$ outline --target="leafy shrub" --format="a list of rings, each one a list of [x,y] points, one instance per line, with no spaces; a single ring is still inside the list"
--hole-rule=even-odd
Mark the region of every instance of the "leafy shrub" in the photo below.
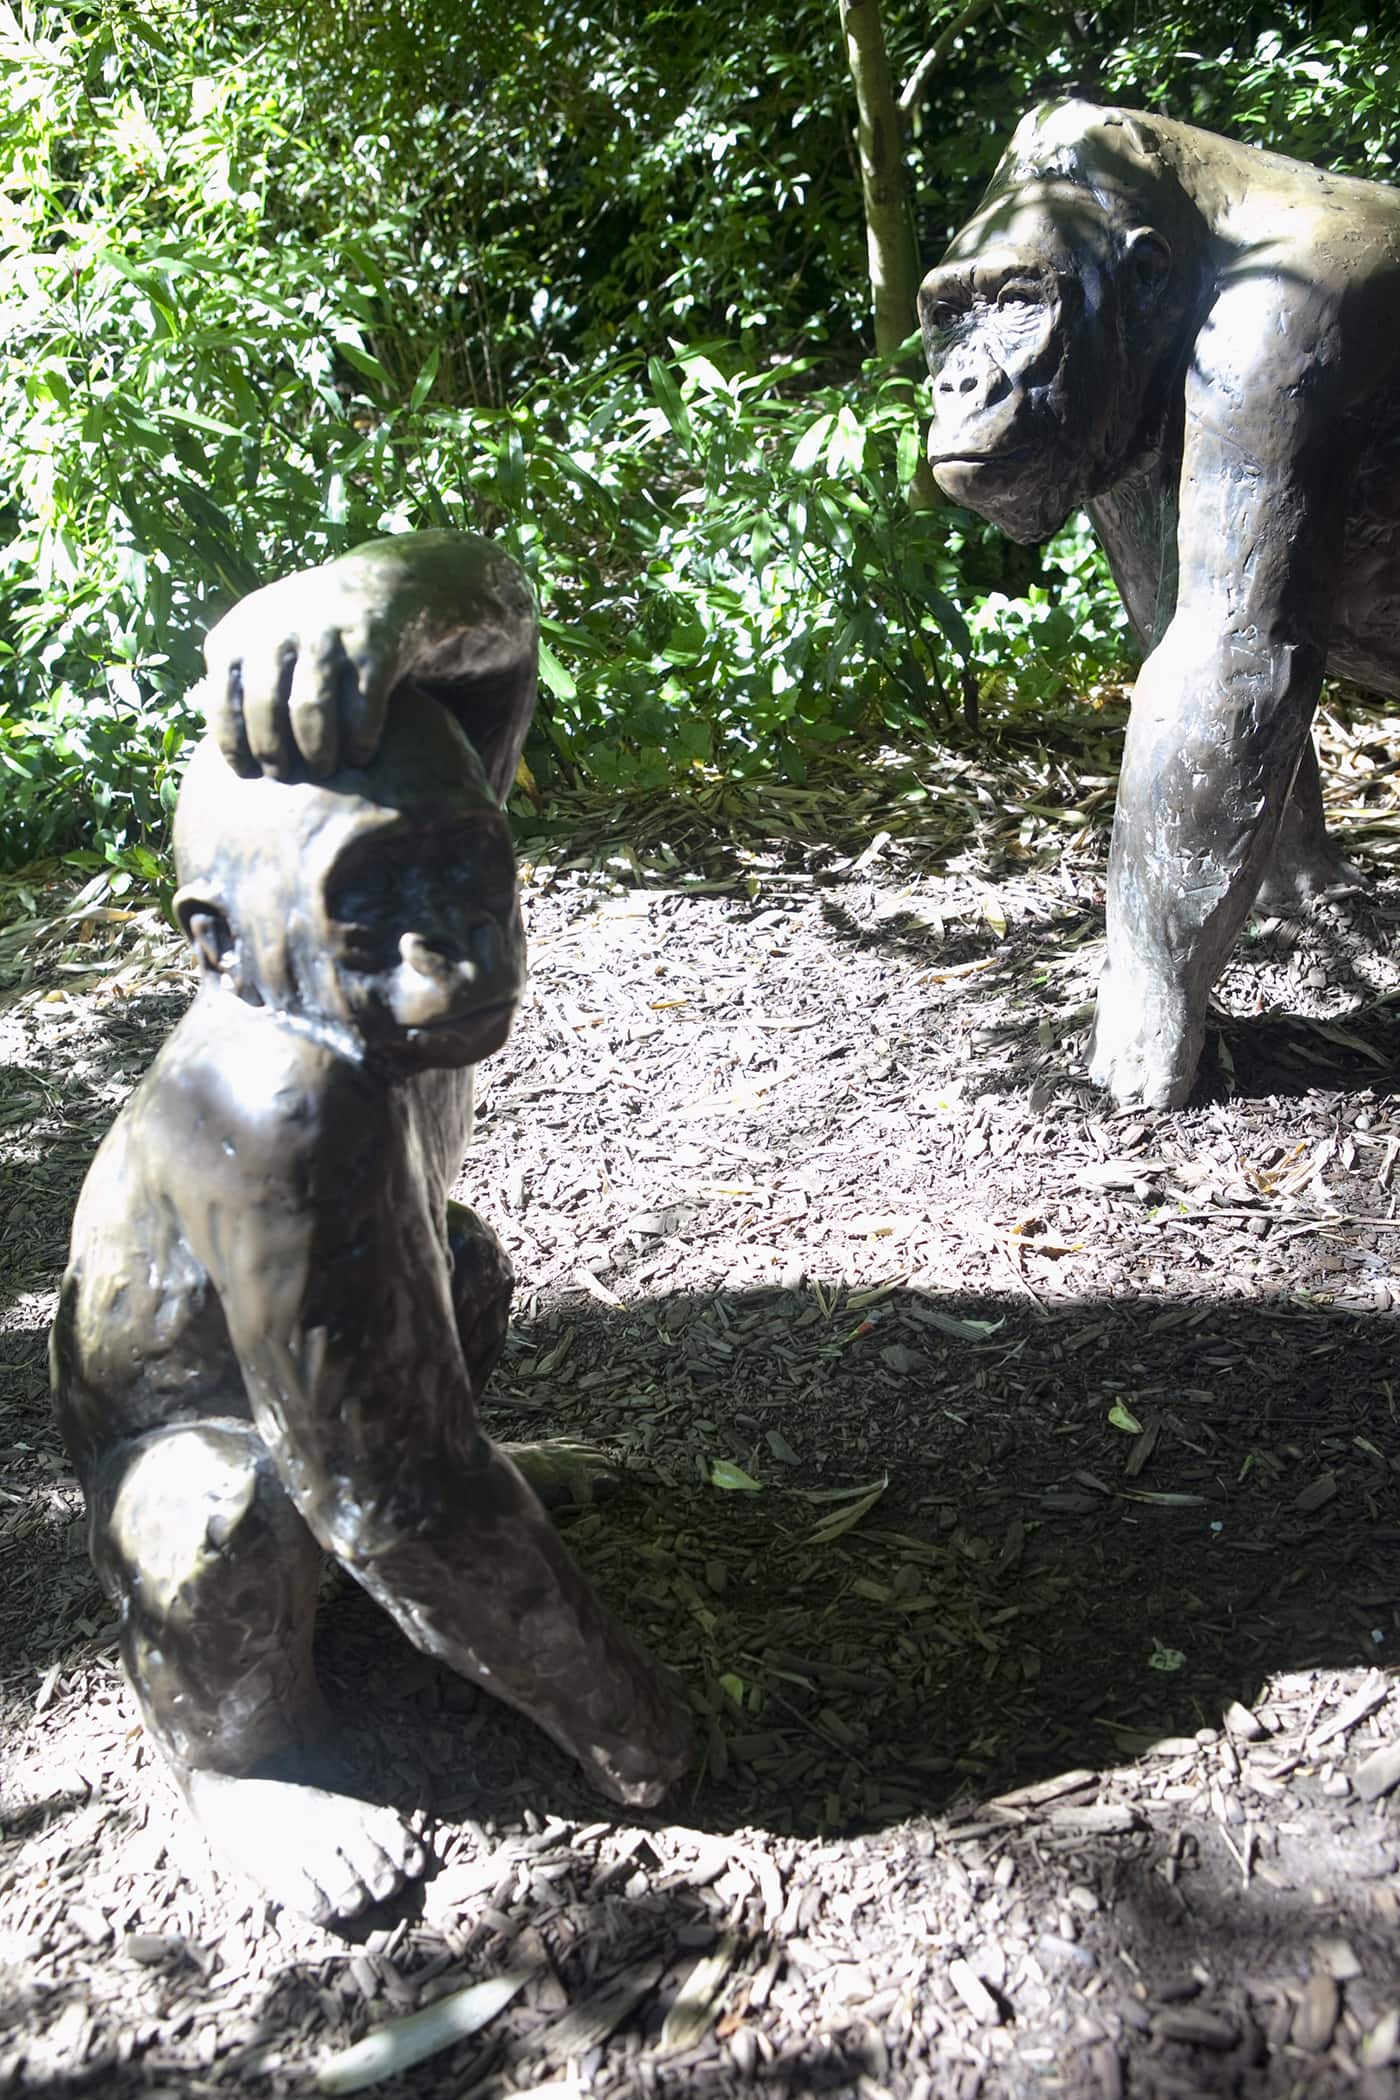
[[[545,1],[414,0],[383,10],[352,1],[0,0],[0,752],[6,861],[84,842],[139,873],[162,832],[188,733],[200,633],[233,597],[269,575],[326,558],[379,531],[457,523],[501,533],[535,576],[545,622],[545,691],[531,757],[539,770],[611,784],[672,780],[700,767],[797,777],[815,753],[872,734],[925,741],[953,723],[970,679],[988,703],[1025,711],[1101,679],[1114,664],[1122,626],[1102,564],[1082,528],[1029,561],[964,513],[910,511],[904,495],[918,443],[918,397],[903,372],[860,363],[867,297],[846,81],[831,0],[806,0],[766,17],[726,0],[699,10],[617,0],[605,20]],[[1087,16],[1033,0],[957,38],[913,129],[928,249],[961,219],[1013,121],[1037,95],[1081,86],[1383,173],[1395,133],[1394,34],[1294,1],[1264,10],[1195,5],[1146,20],[1124,3]],[[918,0],[884,0],[895,67],[908,71],[930,30]]]
[[[419,332],[429,234],[389,183],[371,225],[349,223],[385,140],[355,141],[339,200],[302,92],[224,18],[186,17],[173,8],[0,11],[0,155],[8,165],[0,232],[9,288],[0,391],[0,475],[9,494],[0,569],[0,762],[8,776],[5,852],[12,860],[91,836],[117,857],[160,835],[191,718],[184,698],[199,671],[197,637],[229,600],[273,572],[319,560],[379,531],[452,523],[500,531],[534,573],[548,626],[542,755],[570,773],[612,783],[670,778],[697,763],[800,771],[805,754],[874,722],[927,724],[944,712],[948,646],[967,648],[939,521],[908,514],[898,483],[911,473],[919,431],[907,384],[890,374],[819,388],[809,360],[758,363],[733,343],[615,356],[590,371],[551,370],[508,407],[442,401],[449,342],[423,345]]]
[[[307,240],[260,243],[267,199],[299,154],[285,92],[248,82],[228,33],[186,23],[178,50],[161,41],[158,12],[0,8],[0,251],[5,269],[3,352],[0,356],[0,485],[6,490],[0,569],[0,761],[8,774],[5,851],[13,859],[90,832],[116,848],[159,831],[190,720],[182,698],[199,671],[198,637],[213,612],[276,567],[318,558],[347,536],[336,526],[336,478],[358,436],[340,374],[381,309],[371,275],[334,292],[319,248]]]

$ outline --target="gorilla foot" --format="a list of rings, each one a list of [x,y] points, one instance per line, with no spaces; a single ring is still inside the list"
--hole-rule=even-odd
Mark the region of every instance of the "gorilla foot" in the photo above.
[[[514,1464],[545,1508],[551,1511],[573,1506],[589,1505],[615,1491],[620,1484],[618,1472],[601,1447],[565,1438],[557,1438],[528,1443],[502,1443],[497,1446]]]
[[[1330,894],[1367,888],[1365,875],[1327,840],[1304,849],[1281,840],[1255,898],[1255,910],[1289,917]]]
[[[1118,1108],[1174,1108],[1184,1104],[1192,1091],[1204,1040],[1204,1022],[1191,1017],[1185,996],[1106,968],[1100,983],[1089,1051],[1090,1081],[1110,1094]]]
[[[227,1862],[242,1871],[282,1906],[323,1925],[350,1919],[391,1896],[424,1872],[427,1856],[421,1842],[395,1812],[308,1785],[198,1770],[182,1775],[183,1790],[209,1844]]]

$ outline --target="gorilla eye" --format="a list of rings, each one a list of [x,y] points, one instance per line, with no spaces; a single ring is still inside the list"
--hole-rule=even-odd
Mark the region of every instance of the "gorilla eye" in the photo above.
[[[1002,287],[997,296],[997,307],[1003,309],[1034,306],[1041,302],[1038,288],[1024,283],[1012,283]]]
[[[937,331],[946,331],[954,327],[964,317],[961,309],[945,301],[939,301],[931,308],[929,316],[932,327]]]

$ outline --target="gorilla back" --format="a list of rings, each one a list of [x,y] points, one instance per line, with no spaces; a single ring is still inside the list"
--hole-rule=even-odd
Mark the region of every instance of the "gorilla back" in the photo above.
[[[1308,728],[1325,668],[1389,694],[1400,694],[1400,192],[1344,178],[1162,118],[1073,102],[1039,108],[1020,125],[980,207],[920,290],[920,315],[933,384],[928,456],[943,491],[1026,542],[1047,537],[1078,504],[1089,508],[1143,651],[1123,767],[1109,878],[1108,941],[1090,1070],[1124,1104],[1175,1105],[1191,1090],[1210,988],[1256,895],[1284,908],[1352,875],[1327,839]]]

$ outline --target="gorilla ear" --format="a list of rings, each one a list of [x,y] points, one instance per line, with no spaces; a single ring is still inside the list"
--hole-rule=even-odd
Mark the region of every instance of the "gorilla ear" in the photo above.
[[[1123,242],[1123,265],[1138,296],[1147,304],[1154,303],[1166,286],[1172,267],[1172,250],[1166,238],[1152,227],[1140,226],[1129,230]]]
[[[228,975],[234,967],[235,955],[232,932],[222,906],[208,897],[199,886],[189,885],[177,892],[173,900],[173,910],[202,970],[210,974]]]

